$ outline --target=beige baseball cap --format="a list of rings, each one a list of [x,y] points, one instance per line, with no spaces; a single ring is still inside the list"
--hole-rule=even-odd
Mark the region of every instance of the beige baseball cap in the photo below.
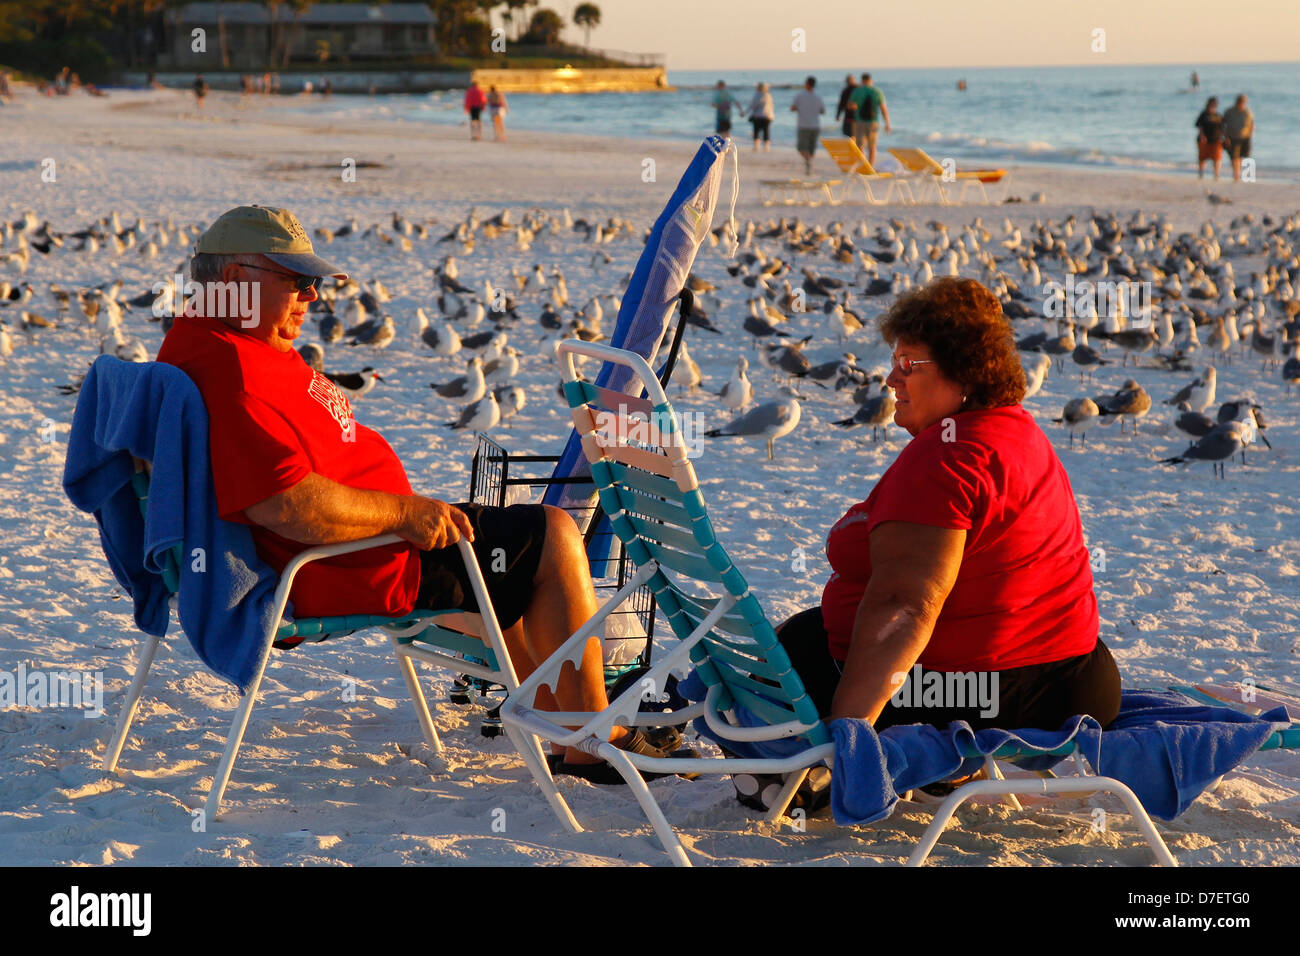
[[[221,215],[198,239],[195,252],[209,254],[236,254],[257,253],[298,274],[310,276],[332,276],[339,279],[347,279],[346,273],[316,255],[311,242],[298,219],[287,210],[257,205],[239,206]]]

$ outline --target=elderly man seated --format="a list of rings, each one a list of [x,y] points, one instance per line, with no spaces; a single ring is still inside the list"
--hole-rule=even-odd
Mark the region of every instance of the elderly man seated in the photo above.
[[[278,572],[308,546],[348,542],[392,532],[409,542],[308,563],[297,576],[290,596],[298,616],[374,613],[399,617],[416,608],[478,610],[456,543],[463,535],[472,542],[518,675],[523,680],[597,610],[582,540],[572,519],[561,509],[536,504],[497,508],[447,502],[413,493],[401,461],[380,434],[354,421],[348,398],[327,378],[311,369],[294,348],[321,277],[347,278],[339,269],[316,256],[304,228],[290,212],[269,207],[241,206],[222,215],[198,240],[190,276],[210,289],[215,282],[238,294],[203,298],[236,307],[204,309],[202,303],[176,318],[157,359],[180,368],[197,384],[209,414],[213,481],[222,518],[251,525],[259,555]],[[553,695],[539,694],[539,708],[593,712],[607,706],[600,643],[593,637],[577,672],[567,667]],[[597,782],[622,782],[613,768],[571,747],[556,769]],[[651,742],[643,733],[617,727],[610,741],[623,749],[661,757],[676,741]]]

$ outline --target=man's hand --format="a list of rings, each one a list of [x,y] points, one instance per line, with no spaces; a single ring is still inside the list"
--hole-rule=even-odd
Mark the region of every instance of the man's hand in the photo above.
[[[463,537],[472,542],[473,532],[468,516],[460,510],[442,501],[417,495],[402,498],[403,516],[402,523],[394,532],[422,549],[429,550],[439,549],[456,543]]]

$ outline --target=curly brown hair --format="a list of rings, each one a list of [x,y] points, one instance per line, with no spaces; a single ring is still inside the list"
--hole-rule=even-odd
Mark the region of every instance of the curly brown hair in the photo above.
[[[902,296],[879,320],[881,335],[892,346],[900,339],[926,345],[941,374],[962,386],[968,408],[990,408],[1017,404],[1025,397],[1026,381],[1011,327],[996,296],[977,280],[943,276]]]

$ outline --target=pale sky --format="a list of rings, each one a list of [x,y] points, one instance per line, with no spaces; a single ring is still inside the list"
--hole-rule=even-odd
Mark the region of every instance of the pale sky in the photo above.
[[[891,4],[863,0],[596,0],[604,21],[591,34],[592,47],[667,54],[669,69],[792,69],[1076,65],[1293,61],[1300,57],[1300,0],[955,0],[897,0]],[[569,21],[578,0],[540,0]],[[792,51],[792,30],[804,29],[805,52]],[[1093,52],[1094,29],[1104,29],[1105,52]],[[570,25],[566,38],[581,44],[583,31]]]

